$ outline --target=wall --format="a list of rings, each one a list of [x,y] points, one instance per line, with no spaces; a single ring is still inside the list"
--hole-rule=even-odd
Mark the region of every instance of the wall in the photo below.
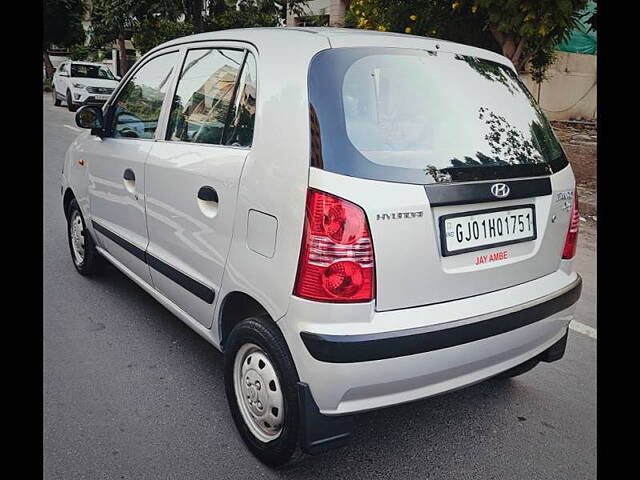
[[[318,15],[322,13],[329,15],[329,26],[340,27],[344,25],[344,17],[346,8],[344,0],[309,0],[306,11],[310,15]],[[287,11],[286,26],[295,26],[299,25],[299,19]]]
[[[538,86],[531,78],[529,74],[521,75],[522,79],[538,102],[549,119],[556,120],[565,120],[572,119],[593,120],[597,119],[597,56],[557,51],[557,59],[548,71],[548,79]]]

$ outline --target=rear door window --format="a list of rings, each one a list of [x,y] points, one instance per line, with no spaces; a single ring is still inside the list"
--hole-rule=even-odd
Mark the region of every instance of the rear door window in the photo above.
[[[547,175],[567,166],[566,158],[545,117],[524,85],[510,68],[492,61],[444,52],[383,48],[338,48],[322,52],[315,57],[310,68],[309,90],[311,103],[311,118],[316,117],[319,125],[322,167],[335,172],[364,178],[421,184]]]
[[[245,52],[240,50],[210,48],[190,50],[186,56],[172,105],[167,132],[166,140],[208,144],[222,144],[225,129],[240,70],[244,60]]]

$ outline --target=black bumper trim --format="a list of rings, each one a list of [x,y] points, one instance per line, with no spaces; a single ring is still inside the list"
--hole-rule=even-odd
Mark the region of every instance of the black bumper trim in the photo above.
[[[456,327],[425,331],[421,328],[375,334],[351,335],[328,335],[305,332],[299,333],[309,353],[317,360],[332,363],[349,363],[379,360],[399,357],[429,352],[465,344],[509,332],[544,319],[573,305],[581,296],[582,280],[579,275],[572,287],[565,292],[545,302],[520,310],[488,319]]]

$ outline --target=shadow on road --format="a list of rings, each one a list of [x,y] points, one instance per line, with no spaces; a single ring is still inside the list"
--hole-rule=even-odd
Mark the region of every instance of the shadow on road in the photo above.
[[[374,467],[380,476],[391,476],[400,472],[398,462],[404,459],[408,461],[416,456],[429,457],[434,456],[446,462],[433,467],[443,472],[460,470],[461,454],[469,462],[469,454],[478,448],[478,441],[495,440],[500,434],[500,423],[518,423],[515,415],[500,420],[503,413],[523,389],[518,380],[497,380],[493,379],[461,390],[407,404],[358,415],[351,442],[347,447],[316,456],[298,455],[292,463],[270,473],[283,478],[343,477],[351,470],[358,471],[364,463],[370,464],[367,470]],[[192,369],[194,364],[202,365],[202,376],[209,385],[194,385],[194,389],[204,392],[220,392],[213,398],[202,397],[201,401],[218,403],[211,408],[228,413],[224,395],[223,370],[223,355],[214,348],[127,277],[109,264],[93,281],[125,301],[138,303],[153,321],[155,331],[173,337],[184,355],[194,356],[185,368]],[[225,421],[240,443],[229,413]],[[241,453],[257,463],[247,450]],[[184,375],[193,375],[193,370],[185,371]],[[422,463],[413,461],[413,468]],[[455,452],[449,451],[455,445]]]

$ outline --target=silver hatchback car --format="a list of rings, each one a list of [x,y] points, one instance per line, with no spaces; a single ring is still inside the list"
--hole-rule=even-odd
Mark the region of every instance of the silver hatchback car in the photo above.
[[[304,452],[315,453],[344,444],[349,439],[354,414],[432,396],[496,376],[510,377],[564,356],[568,326],[581,290],[581,279],[572,269],[580,221],[573,172],[548,122],[507,59],[492,52],[430,38],[339,29],[261,28],[214,32],[173,40],[150,51],[130,70],[102,109],[86,105],[76,113],[76,123],[87,130],[74,141],[66,156],[61,189],[73,262],[79,273],[89,276],[107,259],[225,355],[225,388],[232,416],[245,443],[256,456],[271,466],[287,462],[298,445]]]

